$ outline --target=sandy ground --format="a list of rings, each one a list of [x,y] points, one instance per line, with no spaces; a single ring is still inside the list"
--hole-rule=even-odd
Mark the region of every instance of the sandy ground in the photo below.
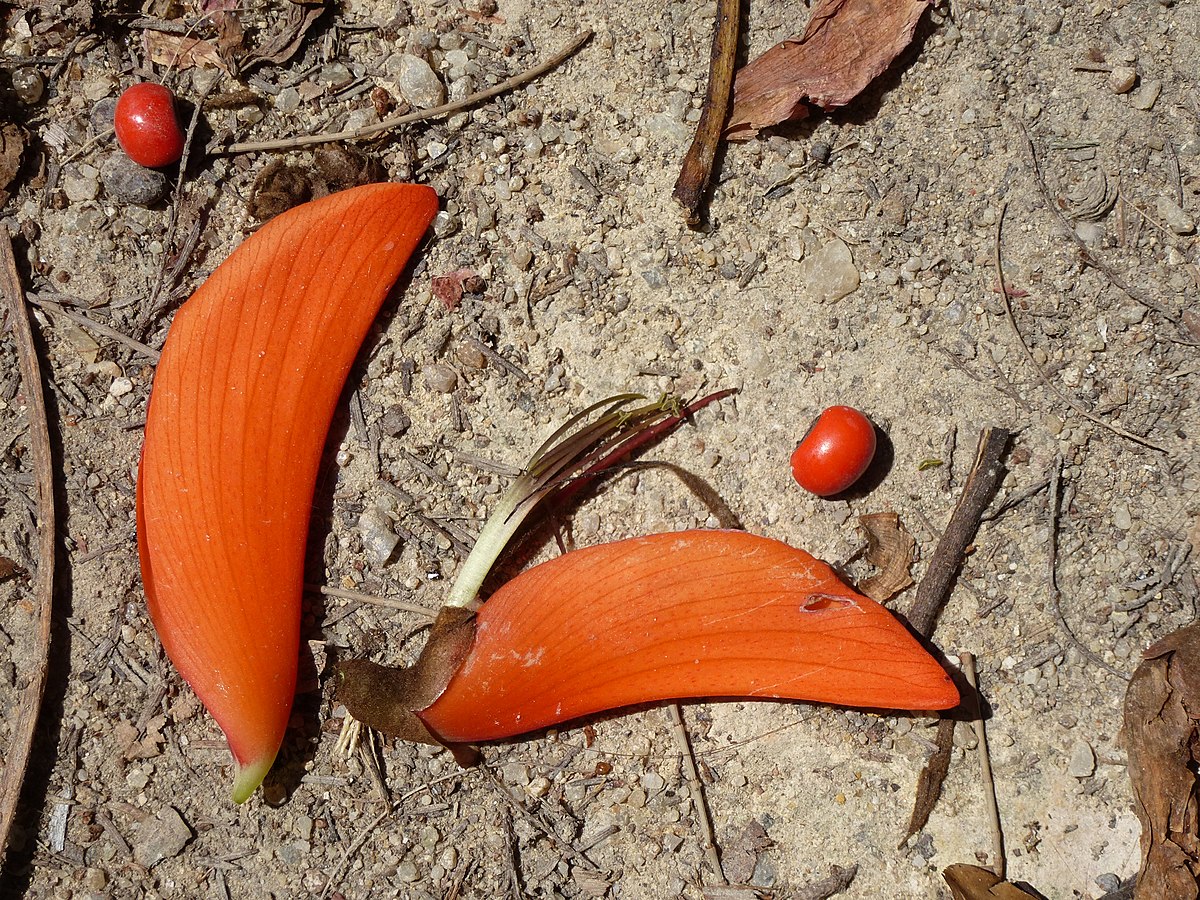
[[[459,4],[397,6],[351,1],[322,19],[290,62],[260,67],[247,87],[209,68],[171,74],[180,97],[249,89],[258,104],[205,113],[213,135],[256,140],[372,122],[371,88],[402,96],[400,53],[422,44],[451,97],[482,88],[545,58],[586,27],[597,36],[559,71],[470,112],[363,147],[392,176],[434,185],[446,214],[351,379],[355,392],[335,421],[311,536],[310,581],[436,607],[459,558],[426,518],[475,532],[507,479],[478,461],[517,466],[569,412],[615,392],[739,388],[649,454],[697,477],[721,502],[714,505],[667,467],[634,469],[561,519],[574,546],[657,531],[733,524],[791,542],[861,578],[859,514],[893,510],[917,539],[919,579],[969,470],[982,426],[1014,431],[999,500],[1026,497],[983,525],[934,638],[948,654],[978,654],[1010,874],[1051,898],[1098,897],[1138,871],[1138,851],[1120,725],[1126,679],[1147,644],[1194,618],[1197,505],[1197,334],[1183,321],[1198,288],[1195,224],[1200,173],[1195,61],[1200,55],[1200,14],[1193,3],[1097,0],[1008,7],[962,2],[927,13],[913,47],[851,107],[727,148],[705,229],[687,230],[669,194],[704,93],[712,4],[595,5],[502,0],[491,17]],[[658,708],[484,749],[484,767],[461,772],[444,752],[404,745],[379,746],[394,815],[361,764],[333,752],[341,717],[325,670],[301,697],[276,775],[244,806],[229,802],[230,760],[219,731],[165,659],[145,610],[134,539],[133,484],[154,363],[125,344],[38,311],[66,511],[50,685],[28,797],[0,894],[34,898],[698,897],[711,875],[666,712]],[[732,875],[781,898],[852,863],[860,868],[844,897],[946,897],[941,868],[993,859],[973,735],[960,725],[946,791],[923,833],[898,850],[935,720],[788,704],[728,703],[684,707],[719,842]],[[146,72],[128,18],[85,3],[60,11],[49,5],[8,14],[3,58],[56,57],[79,34],[99,38],[51,79],[44,97],[18,109],[38,160],[3,208],[31,294],[75,304],[92,319],[158,348],[171,311],[255,226],[245,202],[272,153],[200,159],[184,181],[185,199],[144,209],[113,197],[100,172],[116,150],[96,109]],[[887,435],[892,456],[869,490],[832,502],[808,496],[791,481],[787,458],[816,412],[835,402],[863,408]],[[0,554],[33,569],[32,467],[13,341],[0,338]],[[411,660],[420,618],[364,602],[307,596],[303,630],[320,667],[340,654]],[[14,709],[33,663],[31,581],[21,575],[0,583],[0,746],[11,739]],[[806,9],[769,0],[749,11],[749,56],[802,29]],[[359,516],[382,505],[407,537],[385,565],[364,553]],[[466,266],[487,283],[451,312],[430,296],[430,278]],[[164,318],[141,319],[160,273],[184,249],[177,290]],[[1025,352],[1005,313],[993,260],[1002,215],[1001,261]],[[1047,567],[1055,532],[1064,629],[1055,615]],[[1063,510],[1052,524],[1045,485],[1061,459]],[[1037,186],[1034,159],[1073,232],[1067,233]],[[1078,414],[1073,406],[1162,447],[1152,450]],[[283,16],[273,7],[247,15],[252,34]],[[1081,261],[1081,245],[1134,291]],[[1122,90],[1120,66],[1136,70],[1134,88]],[[310,169],[311,152],[284,157]]]

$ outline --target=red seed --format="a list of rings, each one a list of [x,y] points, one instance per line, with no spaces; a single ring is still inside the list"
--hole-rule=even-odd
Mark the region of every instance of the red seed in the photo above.
[[[124,151],[135,163],[150,168],[164,167],[177,163],[183,154],[184,136],[176,116],[173,93],[160,84],[147,82],[133,85],[122,93],[115,109],[114,124],[117,140]]]
[[[791,456],[792,475],[800,486],[817,496],[828,497],[845,491],[859,479],[870,465],[876,449],[876,436],[874,426],[864,414],[849,406],[835,406],[827,409],[819,416]]]

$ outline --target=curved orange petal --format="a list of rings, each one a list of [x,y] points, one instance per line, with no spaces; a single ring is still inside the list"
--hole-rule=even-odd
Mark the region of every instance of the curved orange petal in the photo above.
[[[248,798],[270,767],[283,738],[292,705],[297,670],[304,549],[318,465],[336,401],[359,348],[384,299],[423,236],[438,207],[435,193],[422,185],[377,184],[338,193],[279,215],[239,246],[176,314],[158,366],[147,418],[137,497],[139,549],[150,613],[168,655],[224,731],[239,768],[234,799]]]
[[[605,710],[649,702],[698,697],[784,698],[877,708],[942,709],[957,705],[959,694],[943,669],[884,607],[844,586],[829,566],[781,542],[740,532],[688,531],[630,539],[572,552],[529,570],[500,588],[480,609],[473,649],[440,698],[419,715],[446,742],[471,742],[509,737]]]

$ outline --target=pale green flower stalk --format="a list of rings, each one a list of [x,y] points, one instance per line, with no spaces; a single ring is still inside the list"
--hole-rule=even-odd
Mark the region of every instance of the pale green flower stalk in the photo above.
[[[678,397],[666,394],[657,401],[630,407],[645,396],[632,393],[620,394],[595,403],[571,418],[544,442],[532,456],[524,471],[501,496],[451,587],[444,606],[475,608],[480,605],[479,591],[496,561],[525,520],[541,501],[578,483],[579,478],[597,474],[680,422],[684,417],[733,392],[721,391],[684,406]],[[598,411],[600,416],[586,425],[586,420]]]

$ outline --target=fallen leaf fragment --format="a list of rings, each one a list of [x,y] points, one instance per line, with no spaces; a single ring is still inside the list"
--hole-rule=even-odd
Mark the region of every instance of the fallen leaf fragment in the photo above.
[[[743,141],[754,137],[760,129],[808,115],[808,103],[827,110],[846,105],[891,64],[895,57],[910,43],[918,21],[930,4],[927,0],[819,0],[812,8],[805,33],[777,44],[738,72],[734,86],[734,103],[726,129],[726,138]]]
[[[195,67],[200,68],[215,68],[231,75],[230,69],[219,53],[217,47],[212,41],[156,31],[148,30],[144,32],[144,45],[148,58],[156,64],[182,70]]]
[[[479,276],[473,269],[461,268],[453,272],[432,277],[431,288],[433,296],[443,303],[447,310],[454,310],[462,299],[467,283],[473,280],[478,280]]]
[[[1200,790],[1195,770],[1200,758],[1200,623],[1185,626],[1148,648],[1133,676],[1126,694],[1125,723],[1129,773],[1135,796],[1135,809],[1141,822],[1141,867],[1135,896],[1140,900],[1171,897],[1175,900],[1195,900],[1200,894]]]
[[[866,560],[881,571],[860,581],[858,587],[861,592],[878,602],[885,602],[913,584],[910,571],[914,556],[915,542],[894,512],[886,512],[859,516],[858,523],[866,535],[868,545],[866,553]]]
[[[1011,882],[1004,880],[989,870],[979,866],[964,864],[956,864],[948,867],[943,871],[943,876],[951,890],[954,900],[1037,900],[1038,895],[1026,891]]]
[[[911,837],[924,828],[941,795],[941,790],[948,773],[953,751],[954,720],[948,717],[938,719],[934,753],[930,756],[920,774],[918,780],[914,805],[906,831],[898,846],[903,847]]]
[[[7,557],[0,556],[0,583],[15,576],[23,571],[19,565],[13,560]]]
[[[19,173],[26,144],[27,134],[20,126],[12,123],[4,123],[0,128],[0,205],[5,204],[11,193],[9,189]]]
[[[723,847],[721,855],[722,870],[727,878],[735,885],[748,883],[757,864],[760,853],[772,846],[773,842],[764,827],[759,821],[751,819],[737,836]]]
[[[326,8],[323,0],[316,0],[316,2],[292,3],[287,5],[283,20],[278,26],[278,30],[273,33],[258,47],[251,52],[243,68],[248,69],[264,63],[278,65],[285,63],[300,50],[307,33]]]
[[[809,883],[799,888],[790,895],[794,900],[825,900],[846,890],[852,883],[858,872],[858,865],[854,864],[847,867],[832,865],[830,875],[825,878]]]

